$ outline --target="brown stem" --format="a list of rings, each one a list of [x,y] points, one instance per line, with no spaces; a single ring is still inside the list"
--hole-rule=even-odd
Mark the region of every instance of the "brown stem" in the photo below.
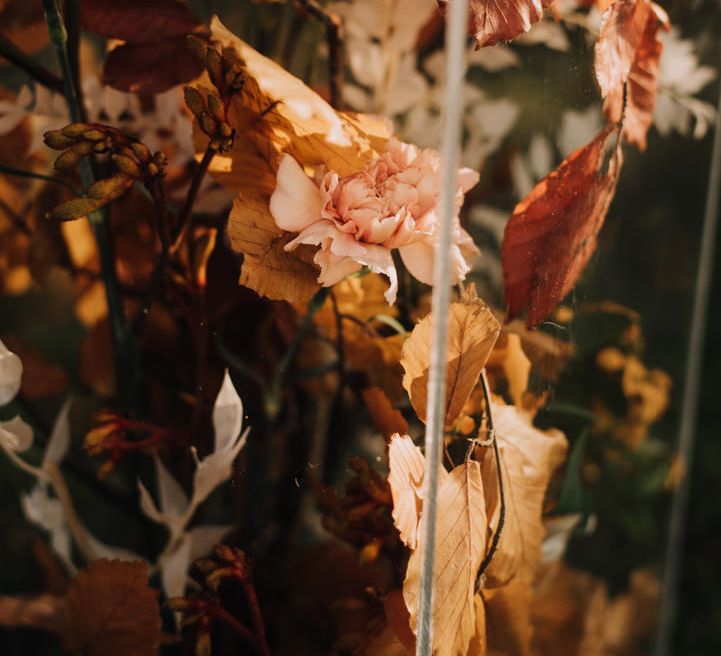
[[[256,592],[251,579],[247,576],[243,578],[242,583],[248,603],[257,639],[259,653],[263,656],[272,656],[267,642],[265,627]]]
[[[342,109],[343,64],[342,47],[342,21],[339,16],[327,11],[315,0],[296,0],[297,4],[311,16],[322,22],[325,27],[329,54],[329,80],[330,104],[337,109]]]
[[[244,625],[223,608],[219,605],[214,605],[212,609],[212,616],[220,620],[232,629],[252,646],[257,652],[263,656],[271,652],[264,652],[258,640],[251,630]]]
[[[62,79],[30,57],[4,36],[0,34],[0,56],[1,56],[25,72],[36,82],[56,93],[64,94],[64,87]]]
[[[28,237],[32,237],[32,231],[23,217],[17,213],[0,197],[0,210],[2,210],[14,225],[14,227]]]
[[[193,207],[202,181],[216,152],[209,144],[201,161],[195,171],[187,197],[178,219],[178,233],[170,245],[170,253],[175,254],[184,240],[192,224],[191,216]]]

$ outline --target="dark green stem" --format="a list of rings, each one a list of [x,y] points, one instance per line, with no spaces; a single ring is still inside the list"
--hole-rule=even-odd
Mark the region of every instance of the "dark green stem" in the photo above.
[[[37,83],[56,93],[64,93],[64,88],[63,81],[53,73],[30,57],[16,46],[4,36],[0,35],[0,56],[1,56],[25,72]]]
[[[104,282],[115,351],[117,387],[121,400],[129,406],[137,405],[133,402],[138,390],[137,377],[139,371],[137,355],[124,313],[118,287],[115,269],[115,262],[108,216],[104,209],[89,213],[88,217],[95,237],[99,252],[102,277]],[[66,100],[72,122],[82,122],[84,112],[81,108],[80,99],[74,80],[73,68],[68,53],[68,36],[57,0],[43,0],[50,38],[56,52],[62,74]],[[86,190],[93,182],[94,178],[90,162],[85,159],[80,162],[80,172],[83,186]]]

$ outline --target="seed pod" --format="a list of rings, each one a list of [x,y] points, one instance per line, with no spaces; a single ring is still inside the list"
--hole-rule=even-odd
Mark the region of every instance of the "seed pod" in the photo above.
[[[93,129],[87,130],[82,134],[83,137],[91,141],[99,141],[105,138],[106,134],[102,131],[94,128]]]
[[[83,156],[88,155],[93,149],[93,144],[90,142],[79,142],[74,145],[59,155],[54,164],[55,169],[62,170],[75,166]]]
[[[223,137],[227,138],[233,136],[233,130],[227,123],[223,122],[218,126],[218,133]]]
[[[68,137],[78,138],[84,135],[83,133],[94,128],[95,127],[91,125],[86,123],[73,123],[66,126],[60,130],[62,134]]]
[[[229,93],[235,93],[241,90],[245,82],[245,79],[243,71],[238,65],[235,64],[225,72],[225,81],[226,87]]]
[[[124,173],[117,173],[106,178],[95,182],[88,189],[87,193],[89,197],[96,199],[101,199],[106,203],[122,195],[129,189],[134,180]]]
[[[194,87],[185,85],[184,90],[184,97],[186,105],[199,121],[200,119],[200,115],[205,111],[205,107],[202,96],[198,90]]]
[[[73,145],[77,141],[74,138],[66,136],[59,130],[53,130],[45,133],[43,137],[44,138],[44,142],[48,147],[59,150],[63,150]]]
[[[212,93],[207,96],[207,105],[209,113],[215,118],[218,123],[223,123],[225,119],[225,111],[222,102],[219,97]]]
[[[211,139],[208,145],[211,150],[218,151],[222,149],[223,144],[222,140],[216,137]]]
[[[103,153],[107,152],[110,148],[112,144],[105,140],[106,141],[94,142],[93,147],[94,152],[99,153]]]
[[[206,64],[207,69],[212,82],[221,91],[223,84],[223,69],[220,52],[214,48],[211,47],[207,49]]]
[[[183,597],[174,597],[167,600],[165,604],[170,610],[176,611],[180,611],[195,610],[198,605],[191,599]]]
[[[125,155],[116,154],[111,157],[122,174],[123,173],[133,178],[138,179],[144,176],[143,175],[139,165],[134,159]]]
[[[48,218],[61,221],[65,221],[74,220],[85,216],[105,204],[104,200],[83,197],[70,200],[62,203],[51,210],[48,214]]]
[[[149,149],[143,143],[139,142],[133,142],[129,145],[135,157],[142,163],[147,162],[151,157],[151,153]]]

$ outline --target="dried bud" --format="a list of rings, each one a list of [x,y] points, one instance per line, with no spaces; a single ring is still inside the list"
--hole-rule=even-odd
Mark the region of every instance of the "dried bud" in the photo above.
[[[134,142],[129,145],[135,157],[142,163],[146,162],[151,159],[151,153],[149,149],[143,143],[139,142]]]
[[[74,145],[59,155],[54,164],[55,169],[62,170],[75,166],[83,156],[88,155],[93,150],[93,146],[91,142],[79,142]]]
[[[206,134],[210,136],[215,135],[217,128],[217,123],[208,113],[204,112],[198,118],[202,131]]]
[[[95,128],[87,130],[81,135],[86,139],[92,141],[99,141],[105,138],[106,134],[102,131]]]
[[[211,80],[218,90],[221,90],[223,86],[223,67],[220,53],[213,47],[207,49],[206,62],[206,66]]]
[[[221,99],[212,93],[207,96],[207,103],[208,111],[218,123],[223,123],[225,120],[225,111]]]
[[[197,607],[197,603],[192,599],[184,597],[174,597],[167,600],[165,604],[171,611],[182,612],[190,610],[194,611]]]
[[[226,71],[224,81],[227,89],[230,94],[235,93],[241,90],[245,82],[244,74],[241,68],[236,64],[234,64]]]
[[[49,147],[58,150],[63,150],[71,146],[76,143],[76,139],[71,137],[66,136],[59,130],[53,130],[44,133],[44,143]]]
[[[205,42],[199,38],[193,35],[188,35],[186,38],[186,43],[189,49],[205,64],[206,58],[206,50],[208,49]]]
[[[227,138],[233,136],[233,129],[226,123],[224,122],[219,125],[218,129],[218,133],[223,137]]]
[[[143,177],[140,167],[134,159],[124,155],[116,154],[112,156],[112,158],[121,173],[136,179],[139,179]]]
[[[84,132],[89,130],[94,129],[94,126],[86,123],[73,123],[66,126],[59,131],[67,137],[78,138],[82,137]]]
[[[205,105],[201,94],[195,87],[185,86],[184,89],[184,97],[186,105],[199,121],[205,109]]]
[[[89,187],[87,193],[92,198],[103,199],[106,203],[122,195],[129,189],[133,182],[133,179],[124,173],[118,173],[104,179],[98,180]]]
[[[94,198],[87,198],[83,197],[70,200],[60,204],[51,210],[48,214],[48,218],[61,221],[65,221],[74,220],[85,216],[103,205],[104,201]]]

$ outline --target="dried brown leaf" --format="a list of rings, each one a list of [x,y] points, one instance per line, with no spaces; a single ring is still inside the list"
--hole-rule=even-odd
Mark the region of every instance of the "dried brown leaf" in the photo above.
[[[459,301],[451,304],[448,315],[448,359],[445,396],[446,402],[445,425],[449,427],[458,416],[476,384],[497,339],[500,329],[500,325],[487,305],[477,296],[473,285],[469,285]],[[432,314],[430,314],[417,324],[404,344],[401,357],[401,363],[404,369],[403,385],[419,418],[425,422],[430,360]]]
[[[474,595],[475,579],[486,550],[486,516],[483,485],[479,464],[471,461],[454,468],[439,486],[437,504],[437,536],[434,575],[434,590],[432,614],[433,636],[433,654],[439,656],[466,656],[477,630],[477,615]],[[409,561],[403,588],[404,599],[409,610],[411,627],[415,630],[418,618],[418,603],[420,579],[420,568],[424,550],[424,542],[419,542]],[[422,535],[425,519],[422,514],[418,532]]]
[[[502,261],[509,320],[519,316],[523,309],[527,308],[527,326],[531,328],[539,324],[572,289],[596,248],[598,236],[613,198],[621,165],[621,148],[616,147],[605,168],[607,143],[615,133],[606,128],[587,145],[571,153],[558,168],[543,179],[515,209],[506,226],[502,248]]]
[[[408,424],[400,412],[392,407],[392,405],[386,394],[380,389],[376,387],[371,387],[362,390],[362,397],[365,405],[368,410],[374,425],[382,434],[389,442],[391,437],[394,433],[404,434],[408,433]]]
[[[658,33],[660,28],[669,29],[669,20],[663,9],[649,0],[619,0],[610,6],[604,14],[599,38],[595,48],[595,65],[596,75],[604,101],[604,111],[609,122],[615,124],[623,120],[623,137],[643,151],[646,146],[646,134],[652,122],[658,83],[659,63],[663,46]]]
[[[494,426],[502,463],[502,478],[506,510],[505,524],[497,548],[485,573],[482,585],[489,588],[505,585],[515,577],[532,583],[541,555],[541,545],[545,532],[542,522],[542,509],[548,483],[554,471],[564,459],[568,442],[563,434],[555,430],[544,432],[537,429],[527,422],[515,407],[493,404],[492,411]],[[489,520],[489,535],[497,529],[500,515],[500,501],[496,462],[493,449],[483,449],[481,466],[485,494],[486,510]]]
[[[106,560],[96,560],[78,574],[71,584],[66,597],[66,624],[64,628],[64,641],[67,649],[72,653],[82,653],[88,656],[155,656],[160,644],[161,630],[160,615],[156,591],[149,587],[147,565],[140,562],[126,562]]]
[[[531,624],[530,609],[533,596],[531,584],[521,579],[516,579],[507,585],[493,590],[482,590],[482,597],[485,604],[488,647],[488,653],[492,656],[532,656],[531,643],[533,631]]]

